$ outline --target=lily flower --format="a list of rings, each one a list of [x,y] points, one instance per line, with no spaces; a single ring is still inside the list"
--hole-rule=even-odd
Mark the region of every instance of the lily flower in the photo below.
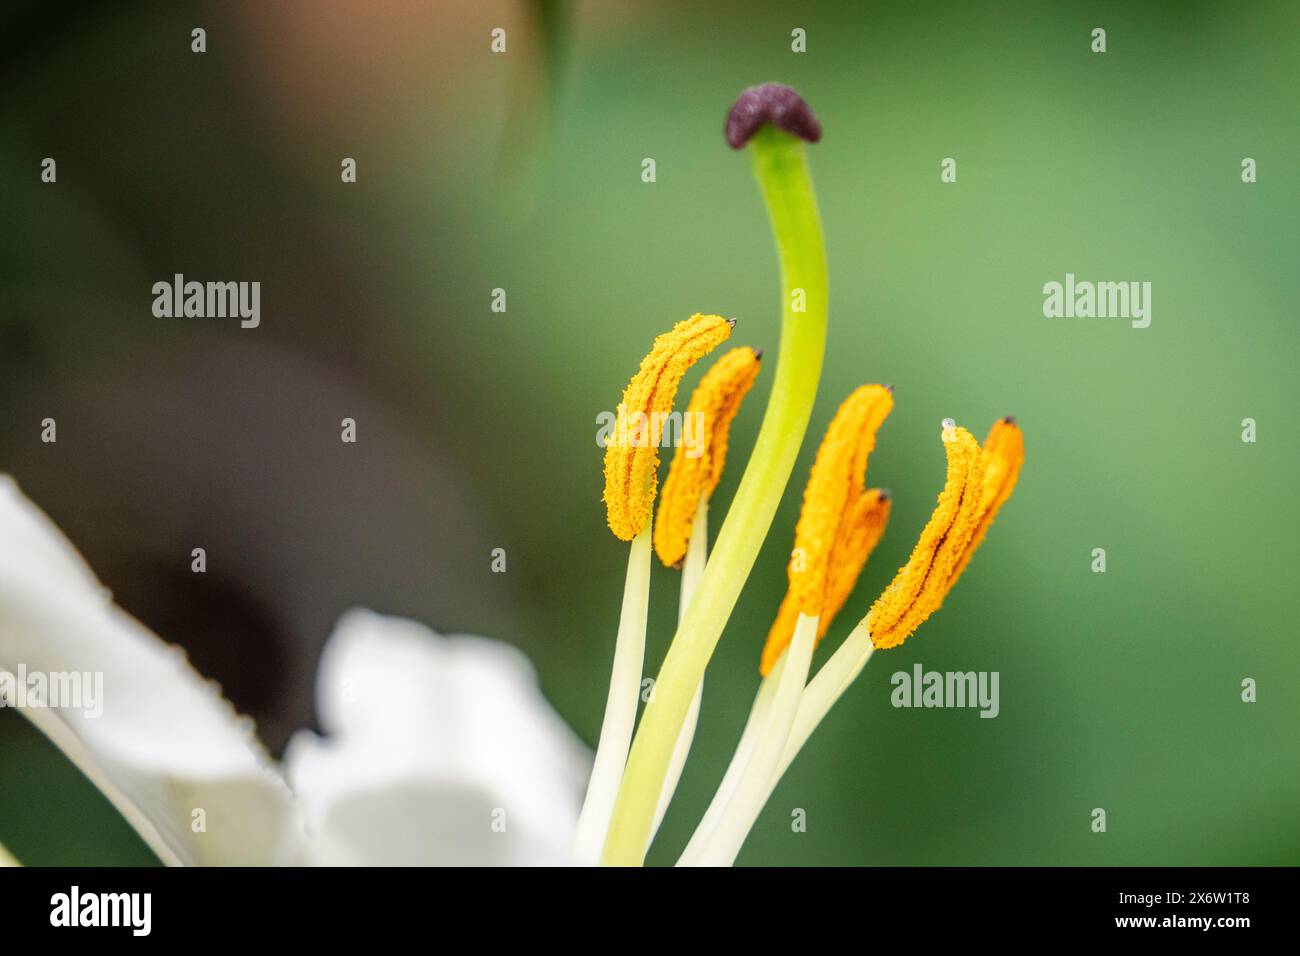
[[[342,617],[324,650],[316,687],[323,737],[304,729],[291,739],[282,765],[272,760],[255,738],[251,724],[188,664],[179,648],[167,645],[117,606],[67,539],[7,476],[0,476],[0,673],[102,674],[104,702],[98,715],[52,697],[18,707],[110,800],[165,864],[554,864],[568,862],[580,791],[590,763],[587,751],[539,693],[532,668],[520,652],[501,642],[470,636],[443,637],[415,622],[354,609]]]
[[[806,487],[790,569],[790,585],[759,662],[763,678],[734,756],[714,798],[679,863],[723,866],[733,862],[772,789],[832,704],[848,688],[875,648],[900,645],[943,601],[1014,486],[1024,454],[1019,434],[1010,418],[997,425],[982,449],[967,432],[946,419],[941,433],[948,455],[948,478],[937,509],[903,570],[812,680],[808,680],[813,650],[845,602],[888,522],[890,495],[865,486],[865,473],[877,431],[892,407],[892,389],[863,385],[843,403],[827,431]],[[824,352],[827,315],[826,263],[819,217],[804,147],[821,139],[822,128],[802,98],[786,86],[768,84],[743,91],[727,117],[724,135],[734,149],[748,149],[771,222],[781,266],[782,328],[775,378],[759,435],[704,571],[686,603],[629,751],[619,746],[618,763],[626,756],[608,826],[602,825],[601,862],[611,865],[641,864],[681,769],[682,743],[695,731],[703,674],[765,538],[808,425]],[[668,526],[658,533],[670,558],[679,555],[684,508],[668,512]],[[632,702],[624,731],[636,715]]]
[[[827,258],[804,145],[821,140],[821,126],[803,99],[790,88],[771,83],[743,91],[725,121],[728,145],[747,150],[772,225],[781,271],[781,345],[759,434],[710,552],[707,512],[729,451],[729,425],[757,376],[759,353],[743,348],[726,353],[701,380],[686,409],[703,422],[698,447],[677,447],[652,529],[662,433],[685,373],[730,336],[735,321],[698,313],[659,336],[625,390],[604,455],[606,517],[613,535],[630,546],[604,721],[580,813],[576,801],[588,755],[541,697],[528,664],[515,650],[480,638],[442,638],[420,625],[355,610],[344,616],[322,659],[318,688],[324,739],[306,731],[294,736],[281,767],[268,757],[220,694],[153,635],[118,609],[58,530],[7,481],[0,488],[0,672],[20,665],[103,671],[112,699],[100,722],[60,707],[25,711],[109,796],[167,862],[567,862],[636,865],[642,863],[675,790],[698,723],[705,671],[767,536],[809,425],[824,355],[828,310]],[[785,595],[760,658],[761,682],[734,757],[680,864],[730,865],[787,767],[876,650],[899,646],[939,609],[1014,488],[1024,459],[1022,434],[1011,417],[995,424],[983,446],[950,419],[940,426],[948,470],[936,507],[903,568],[810,681],[813,652],[845,604],[890,518],[891,494],[866,487],[867,465],[894,398],[888,386],[864,385],[845,399],[827,428],[805,489]],[[652,540],[661,562],[682,570],[676,631],[636,725],[645,649]]]

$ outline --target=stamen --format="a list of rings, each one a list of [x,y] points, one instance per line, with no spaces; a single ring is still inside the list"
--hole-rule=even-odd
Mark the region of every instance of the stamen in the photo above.
[[[774,668],[773,673],[761,681],[737,747],[711,802],[678,861],[677,866],[699,865],[703,853],[726,812],[743,776],[767,722],[768,716],[778,684],[779,672],[785,659],[783,655]]]
[[[615,433],[607,442],[604,465],[607,520],[611,531],[622,540],[631,541],[649,522],[656,491],[660,441],[663,421],[672,408],[680,379],[697,360],[728,338],[735,323],[715,315],[696,314],[656,338],[652,348],[625,389],[618,413]]]
[[[602,725],[587,791],[579,816],[574,848],[574,861],[580,865],[593,865],[598,862],[606,837],[636,718],[643,667],[651,563],[650,533],[647,527],[631,543],[610,682]]]
[[[892,503],[888,492],[882,489],[870,489],[858,499],[851,518],[842,528],[843,536],[835,550],[822,609],[818,635],[819,640],[825,634],[831,621],[841,609],[855,586],[862,569],[885,531]]]
[[[594,763],[575,838],[575,861],[582,864],[597,863],[604,846],[635,723],[643,664],[651,557],[651,534],[648,524],[655,495],[663,419],[671,412],[679,381],[694,362],[729,337],[735,322],[715,315],[696,315],[656,338],[652,348],[627,386],[619,407],[615,433],[607,443],[605,457],[605,498],[609,526],[616,536],[632,542],[606,708]]]
[[[975,551],[982,542],[1002,505],[1009,499],[1016,484],[1024,459],[1023,433],[1011,415],[994,423],[983,445],[984,475],[977,524],[966,548],[952,573],[948,586],[950,590],[964,571]]]
[[[686,555],[694,518],[700,504],[707,501],[721,478],[728,449],[730,428],[743,400],[758,375],[760,353],[748,347],[740,347],[727,352],[706,372],[692,394],[683,418],[683,435],[687,434],[688,422],[702,422],[702,428],[691,449],[685,440],[678,445],[663,486],[654,528],[654,546],[659,559],[667,566],[677,566]]]
[[[885,386],[865,385],[855,390],[838,409],[821,443],[804,493],[803,504],[795,535],[795,558],[789,570],[789,588],[764,647],[759,671],[766,676],[789,642],[799,613],[819,618],[818,640],[822,637],[853,588],[866,561],[883,533],[891,507],[888,495],[876,490],[862,490],[869,457],[874,448],[876,433],[893,406],[892,390]]]
[[[778,773],[805,686],[814,646],[817,623],[816,618],[800,614],[786,653],[782,654],[773,675],[764,681],[775,685],[771,701],[744,769],[712,833],[704,835],[703,846],[697,855],[678,862],[684,865],[731,866],[769,795],[772,783]]]
[[[652,843],[674,794],[692,745],[697,726],[702,699],[703,683],[703,678],[698,685],[685,721],[679,734],[661,790],[655,818],[647,845]],[[689,545],[682,567],[678,619],[679,623],[685,616],[702,576],[707,559],[708,503],[706,498],[697,507],[690,535]]]
[[[995,514],[1013,490],[1023,459],[1022,435],[1010,416],[995,424],[979,454],[983,472],[977,492],[969,487],[970,477],[981,469],[971,466],[970,435],[945,419],[944,432],[949,461],[949,475],[934,516],[926,528],[911,559],[870,612],[810,680],[803,692],[778,765],[754,801],[761,807],[819,723],[860,674],[876,648],[900,644],[923,619],[937,607],[965,567]],[[886,619],[876,612],[886,601],[905,601],[904,578],[914,566],[931,568],[913,605],[903,612],[903,620],[886,633],[879,625]],[[942,569],[957,549],[961,555],[944,588],[937,585],[943,578]],[[977,522],[963,549],[957,547],[965,521]],[[916,616],[922,601],[932,600],[937,590],[937,601],[924,615]]]
[[[984,467],[981,448],[967,430],[945,420],[942,434],[947,458],[947,476],[934,513],[924,529],[907,563],[873,605],[865,620],[876,648],[892,647],[902,643],[919,625],[940,607],[973,533],[979,516]]]

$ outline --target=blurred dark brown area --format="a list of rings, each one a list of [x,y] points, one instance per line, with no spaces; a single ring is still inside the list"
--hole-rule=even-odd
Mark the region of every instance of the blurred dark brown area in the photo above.
[[[304,145],[275,123],[289,90],[312,85],[276,34],[304,16],[303,5],[280,7],[281,21],[255,6],[150,4],[112,10],[101,4],[18,4],[5,15],[3,193],[13,218],[5,229],[0,308],[0,463],[78,546],[121,605],[188,655],[256,723],[266,744],[277,752],[295,728],[313,724],[312,686],[318,653],[340,612],[355,604],[414,617],[442,629],[509,629],[509,597],[498,592],[490,608],[456,612],[456,599],[486,574],[493,540],[443,434],[457,409],[428,367],[393,343],[403,327],[439,321],[436,308],[413,314],[397,289],[411,263],[385,253],[404,226],[400,211],[371,190],[386,147],[374,124],[351,146],[366,153],[358,183],[340,188],[335,144]],[[180,273],[194,279],[260,281],[262,326],[241,330],[237,319],[152,317],[151,284]],[[385,95],[354,76],[355,101],[330,104],[356,115],[364,100]],[[58,159],[58,183],[44,186],[34,173],[44,155]],[[209,53],[192,55],[188,35],[196,23],[208,28]],[[375,20],[374,55],[401,24]],[[40,421],[56,419],[58,443],[40,442]],[[357,420],[357,443],[339,440],[344,417]],[[206,549],[207,572],[191,572],[191,551]],[[280,55],[262,63],[253,51]]]

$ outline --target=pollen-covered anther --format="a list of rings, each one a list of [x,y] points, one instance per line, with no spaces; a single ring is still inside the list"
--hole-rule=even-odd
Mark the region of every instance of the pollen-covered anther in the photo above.
[[[947,459],[947,476],[935,509],[906,564],[873,605],[865,620],[876,648],[888,648],[902,643],[920,624],[940,607],[966,554],[979,520],[985,471],[983,453],[978,443],[967,430],[946,419],[942,426],[942,437]]]
[[[707,501],[721,478],[728,449],[730,426],[759,372],[761,352],[747,347],[739,347],[727,352],[707,371],[693,392],[682,418],[679,441],[663,486],[654,527],[654,547],[661,561],[668,566],[679,566],[686,553],[695,514],[702,501]]]
[[[887,492],[863,489],[869,456],[874,448],[876,433],[893,406],[892,392],[886,386],[868,385],[856,389],[843,403],[832,420],[820,445],[805,491],[795,535],[795,556],[789,568],[789,588],[764,647],[760,670],[766,675],[789,643],[799,614],[819,617],[818,637],[822,637],[852,590],[864,564],[883,533],[891,507]]]
[[[607,439],[604,463],[605,487],[604,492],[609,528],[619,539],[630,541],[644,529],[650,518],[657,487],[658,451],[665,423],[672,409],[678,385],[682,377],[695,362],[729,337],[735,322],[716,315],[696,314],[656,338],[650,351],[629,383],[618,408],[613,431]]]
[[[975,551],[983,540],[1003,504],[1009,499],[1016,484],[1024,459],[1023,434],[1012,415],[994,422],[982,446],[984,476],[976,526],[963,554],[953,571],[949,583],[949,590],[964,571]]]

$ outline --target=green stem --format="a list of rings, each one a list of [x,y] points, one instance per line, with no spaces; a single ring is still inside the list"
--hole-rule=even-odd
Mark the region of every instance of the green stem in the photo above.
[[[638,865],[643,861],[659,797],[675,745],[697,687],[760,550],[794,466],[812,410],[825,347],[827,312],[827,274],[820,218],[802,140],[768,126],[759,131],[749,142],[754,171],[766,204],[778,250],[782,284],[782,322],[779,354],[772,390],[756,443],[690,608],[678,628],[655,684],[654,702],[646,707],[634,740],[616,802],[602,861],[610,865]],[[802,290],[804,310],[796,312],[795,290]]]

